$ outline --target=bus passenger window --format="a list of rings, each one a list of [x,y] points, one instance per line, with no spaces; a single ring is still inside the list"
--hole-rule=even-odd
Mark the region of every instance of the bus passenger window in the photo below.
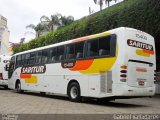
[[[36,54],[36,61],[35,59],[36,63],[37,64],[41,64],[41,61],[42,51],[38,51]]]
[[[26,53],[26,65],[29,64],[30,54],[29,52],[27,55]]]
[[[64,46],[59,46],[61,47],[57,47],[57,57],[59,61],[65,60],[64,59]]]
[[[87,57],[94,57],[98,56],[98,41],[96,38],[95,40],[91,40],[87,42]]]
[[[24,53],[22,56],[22,63],[21,61],[22,65],[26,65],[26,55]]]
[[[16,67],[19,67],[21,64],[21,55],[18,55],[16,61]]]
[[[84,42],[77,42],[79,43],[75,43],[75,51],[76,59],[80,59],[83,58],[83,54]]]
[[[29,62],[30,65],[35,64],[35,53],[33,52],[34,53],[30,53],[30,57]]]
[[[51,48],[49,51],[49,62],[56,62],[57,58],[57,48]]]
[[[49,54],[48,50],[42,50],[42,63],[47,63],[48,61],[48,56],[49,58],[48,52]]]
[[[99,38],[99,46],[98,50],[99,52],[99,56],[103,56],[110,55],[110,36],[106,36],[108,37],[103,37]]]
[[[67,45],[66,50],[67,54],[66,52],[66,58],[67,60],[74,59],[75,59],[75,44],[70,44],[72,45]]]

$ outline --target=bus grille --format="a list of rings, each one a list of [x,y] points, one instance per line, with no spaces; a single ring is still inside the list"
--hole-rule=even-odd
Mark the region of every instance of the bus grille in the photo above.
[[[108,71],[110,72],[105,73],[107,72],[101,72],[100,79],[100,87],[101,85],[100,90],[102,93],[111,93],[112,91],[112,71]]]

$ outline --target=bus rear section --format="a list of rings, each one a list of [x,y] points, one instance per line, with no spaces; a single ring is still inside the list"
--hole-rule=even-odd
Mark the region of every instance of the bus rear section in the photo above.
[[[124,52],[123,56],[124,58],[123,60],[122,58],[120,69],[119,88],[117,85],[115,88],[115,95],[118,96],[133,96],[137,97],[144,96],[153,96],[155,92],[155,86],[154,82],[155,78],[156,62],[155,57],[155,49],[154,38],[148,34],[138,30],[127,28],[129,29],[124,30],[124,37],[125,35],[124,44],[125,44],[122,49]]]

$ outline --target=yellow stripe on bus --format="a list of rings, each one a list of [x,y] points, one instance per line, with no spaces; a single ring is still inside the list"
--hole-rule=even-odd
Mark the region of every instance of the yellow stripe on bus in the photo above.
[[[144,50],[137,49],[136,52],[137,55],[146,57],[150,57],[150,54],[148,54],[144,52],[142,51]]]
[[[30,78],[25,79],[25,83],[37,84],[36,83],[38,82],[37,77],[38,76],[33,76]]]
[[[79,71],[80,73],[85,74],[89,74],[100,73],[102,71],[107,72],[112,69],[112,68],[116,61],[118,54],[118,44],[116,47],[116,56],[115,57],[107,58],[94,59],[93,63],[92,64],[88,69]]]

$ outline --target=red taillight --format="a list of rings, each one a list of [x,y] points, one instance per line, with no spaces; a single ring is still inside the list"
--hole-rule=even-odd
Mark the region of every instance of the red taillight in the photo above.
[[[126,76],[127,70],[127,66],[125,65],[123,65],[119,68],[121,68],[120,74],[121,72],[120,77],[123,78],[119,80],[122,82],[126,82],[126,80],[127,74]]]
[[[0,73],[0,79],[3,80],[3,75],[4,74]]]
[[[145,82],[144,81],[140,81],[137,83],[141,86],[144,86]]]
[[[123,73],[127,73],[127,70],[122,70],[119,72]]]
[[[128,76],[125,74],[121,74],[120,77],[125,78]]]

